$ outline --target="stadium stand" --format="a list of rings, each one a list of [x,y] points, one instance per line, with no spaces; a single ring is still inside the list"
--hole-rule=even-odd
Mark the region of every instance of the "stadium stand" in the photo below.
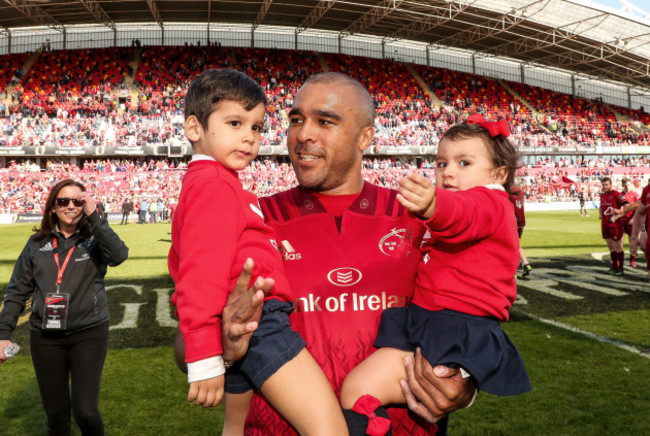
[[[217,46],[151,46],[142,48],[120,48],[50,51],[41,52],[28,72],[22,74],[20,65],[28,55],[0,56],[4,91],[8,92],[8,83],[21,77],[11,93],[12,101],[2,122],[0,145],[89,146],[120,146],[165,145],[173,136],[180,142],[183,136],[178,116],[182,112],[183,96],[190,80],[206,68],[232,67],[245,71],[265,87],[269,98],[267,125],[263,145],[282,145],[286,123],[286,110],[297,87],[310,75],[323,69],[316,54],[284,50],[221,47]],[[377,102],[376,147],[388,147],[436,145],[441,133],[460,118],[478,112],[492,118],[506,118],[514,127],[514,141],[521,146],[533,147],[540,146],[593,145],[598,141],[643,145],[650,144],[650,134],[630,129],[630,122],[620,122],[616,114],[643,123],[650,121],[650,116],[640,111],[616,107],[518,83],[507,82],[507,86],[496,80],[452,70],[414,65],[412,73],[406,65],[392,61],[341,55],[324,54],[322,63],[330,70],[343,72],[357,78],[371,90]],[[131,76],[138,101],[131,101],[132,92],[125,97],[122,109],[116,104],[115,93],[125,88],[126,78]],[[417,83],[416,75],[421,76],[427,90]],[[135,60],[136,70],[129,63]]]
[[[297,87],[309,76],[322,70],[339,71],[359,79],[373,94],[377,106],[376,137],[372,151],[375,155],[384,146],[399,152],[401,146],[437,146],[439,136],[452,124],[474,112],[495,119],[507,119],[513,127],[512,139],[517,146],[533,150],[606,144],[650,145],[650,134],[642,129],[632,129],[632,121],[646,126],[650,119],[643,109],[631,110],[515,82],[507,82],[447,69],[404,64],[391,60],[287,50],[190,45],[178,46],[156,46],[71,50],[44,50],[38,54],[0,55],[0,89],[11,102],[0,111],[0,146],[65,149],[72,147],[145,147],[166,146],[184,141],[182,125],[183,97],[189,82],[205,68],[235,68],[246,72],[263,86],[268,95],[268,112],[262,145],[284,146],[288,110]],[[148,156],[131,159],[107,159],[35,157],[34,162],[5,156],[5,168],[0,168],[1,213],[40,213],[44,194],[53,182],[69,176],[81,179],[106,206],[109,212],[119,212],[123,198],[158,198],[167,205],[174,201],[187,156],[171,159]],[[573,199],[577,188],[586,187],[589,195],[597,195],[599,176],[630,177],[638,183],[650,170],[647,159],[639,157],[614,159],[574,155],[570,157],[532,158],[518,176],[528,201],[561,201]],[[296,184],[293,172],[283,157],[261,158],[240,174],[244,187],[263,197]],[[417,171],[433,176],[431,156],[391,158],[379,155],[364,164],[364,178],[391,188],[406,172]]]
[[[50,187],[63,178],[71,177],[82,181],[97,199],[103,201],[108,212],[119,212],[123,201],[128,197],[134,199],[136,203],[143,198],[159,200],[169,207],[179,195],[181,179],[187,164],[184,160],[154,159],[150,158],[137,161],[130,159],[113,159],[87,160],[79,167],[63,160],[48,160],[45,171],[28,159],[20,163],[13,162],[5,168],[0,168],[0,213],[19,214],[40,214]],[[541,160],[534,165],[523,167],[517,174],[518,183],[523,187],[527,202],[574,201],[575,195],[582,187],[586,187],[590,198],[596,198],[600,188],[599,178],[607,175],[613,177],[616,185],[623,177],[630,179],[636,187],[643,186],[650,173],[650,162],[642,157],[626,161],[617,161],[601,159],[582,160],[577,162]],[[270,195],[296,185],[295,176],[290,164],[280,158],[268,157],[258,159],[240,173],[240,179],[244,187],[259,196]],[[364,160],[363,173],[364,179],[383,186],[396,188],[398,180],[410,172],[418,171],[430,178],[434,177],[435,166],[428,160],[396,158],[369,158]]]
[[[497,81],[477,75],[440,68],[433,68],[417,65],[416,69],[439,99],[460,112],[476,112],[491,116],[496,119],[506,119],[514,123],[519,123],[530,119],[531,113],[528,108]]]
[[[19,83],[22,78],[22,67],[30,56],[29,53],[21,53],[19,54],[12,54],[0,56],[0,91],[6,91],[9,86]]]
[[[40,53],[35,63],[25,74],[21,81],[21,86],[15,92],[16,100],[9,109],[13,112],[29,113],[33,116],[44,113],[51,117],[64,112],[71,116],[79,113],[85,116],[108,115],[113,108],[114,100],[109,94],[123,79],[126,74],[130,52],[129,48],[119,48],[47,51]]]

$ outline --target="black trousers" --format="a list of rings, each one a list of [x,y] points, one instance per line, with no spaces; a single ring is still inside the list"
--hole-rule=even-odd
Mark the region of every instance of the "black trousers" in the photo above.
[[[71,435],[71,412],[83,435],[104,435],[104,425],[98,406],[101,376],[108,346],[108,322],[75,333],[55,332],[40,332],[32,331],[30,337],[31,354],[42,400],[47,416],[48,436]]]

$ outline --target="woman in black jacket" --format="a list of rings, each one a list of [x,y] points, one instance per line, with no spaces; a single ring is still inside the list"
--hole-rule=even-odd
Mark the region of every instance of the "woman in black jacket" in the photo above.
[[[40,228],[36,228],[19,257],[7,287],[3,310],[0,314],[0,364],[6,360],[3,350],[11,343],[11,335],[28,299],[32,296],[32,312],[30,318],[30,345],[32,358],[47,419],[48,435],[70,435],[71,411],[83,435],[104,435],[104,427],[98,404],[101,375],[107,350],[109,317],[104,279],[108,266],[117,266],[128,258],[128,248],[97,212],[94,200],[80,183],[67,178],[53,187],[46,202]]]

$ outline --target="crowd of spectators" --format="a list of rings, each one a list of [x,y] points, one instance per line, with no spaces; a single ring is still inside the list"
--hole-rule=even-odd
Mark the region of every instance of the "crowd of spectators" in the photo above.
[[[442,133],[461,118],[476,112],[493,119],[506,119],[512,124],[512,141],[520,147],[565,147],[607,145],[649,145],[650,135],[634,131],[629,122],[618,122],[614,110],[630,119],[650,123],[650,116],[642,110],[633,111],[521,84],[505,82],[451,70],[413,65],[414,74],[407,66],[390,60],[326,54],[274,49],[224,48],[219,45],[170,47],[134,45],[130,47],[55,51],[42,50],[29,70],[22,69],[30,54],[0,56],[0,146],[52,146],[60,148],[80,146],[127,147],[174,145],[184,142],[182,101],[190,81],[206,68],[233,68],[242,70],[259,82],[268,94],[268,111],[262,145],[284,146],[288,110],[295,92],[307,77],[326,68],[346,73],[360,80],[373,93],[377,108],[375,153],[383,147],[436,145]],[[127,197],[137,206],[142,201],[168,211],[177,197],[185,161],[149,158],[137,161],[128,159],[84,160],[80,168],[65,160],[47,162],[44,169],[26,160],[0,169],[0,212],[39,214],[49,187],[64,177],[73,177],[82,181],[109,212],[118,212]],[[592,197],[599,192],[598,179],[604,175],[625,176],[639,181],[650,172],[648,160],[641,157],[626,160],[547,158],[530,163],[518,173],[528,201],[571,200],[583,186]],[[284,158],[260,158],[240,174],[244,187],[263,197],[297,184],[293,172]],[[425,159],[383,159],[366,160],[363,171],[365,179],[391,188],[408,172],[417,171],[432,176],[433,164]],[[418,82],[418,75],[435,98]],[[520,101],[508,87],[524,99]]]
[[[64,178],[73,178],[82,182],[97,200],[102,202],[109,213],[121,213],[123,203],[129,198],[134,204],[136,213],[141,202],[145,201],[149,207],[156,203],[159,219],[167,218],[179,195],[182,177],[188,163],[182,160],[156,159],[131,160],[125,159],[105,160],[86,160],[80,167],[63,160],[47,162],[44,169],[28,160],[18,163],[12,162],[5,168],[0,169],[0,213],[21,214],[42,214],[42,208],[51,186]],[[640,158],[629,161],[610,161],[601,159],[572,161],[564,159],[554,162],[542,160],[533,165],[524,166],[518,171],[517,182],[523,188],[527,202],[575,201],[577,193],[585,187],[588,199],[595,199],[600,189],[600,177],[610,176],[617,180],[627,176],[637,188],[645,186],[645,180],[650,174],[650,162]],[[284,159],[266,157],[258,159],[239,173],[243,187],[259,196],[267,196],[287,189],[297,184],[291,165]],[[364,160],[362,172],[364,179],[382,186],[396,188],[398,180],[409,173],[418,171],[434,180],[435,164],[427,159],[407,159],[373,158]]]
[[[515,82],[509,82],[510,86],[542,115],[541,121],[544,128],[555,136],[581,144],[593,144],[596,139],[607,145],[627,144],[632,145],[650,145],[650,133],[636,132],[631,127],[631,122],[619,122],[612,108],[602,103],[602,98],[590,100]],[[615,108],[620,112],[629,116],[638,111],[630,111],[623,108]]]
[[[164,160],[147,160],[140,162],[132,162],[120,160],[87,161],[82,167],[61,161],[57,162],[48,162],[44,171],[29,161],[18,164],[13,163],[0,170],[0,213],[25,214],[42,214],[42,208],[51,187],[59,181],[68,178],[73,178],[85,185],[95,199],[103,203],[107,212],[120,212],[123,202],[129,197],[136,205],[145,200],[148,204],[161,202],[169,206],[178,197],[185,163],[177,163]]]
[[[39,52],[34,64],[24,74],[21,68],[29,54],[0,56],[0,92],[10,93],[9,104],[0,99],[0,146],[37,145],[63,147],[80,146],[131,147],[177,144],[184,141],[182,126],[183,96],[190,81],[206,68],[235,68],[246,72],[263,86],[269,99],[268,112],[262,145],[284,146],[287,115],[295,91],[309,75],[323,70],[325,64],[329,70],[350,74],[364,83],[376,99],[377,113],[375,147],[418,146],[436,145],[442,132],[461,118],[476,112],[493,119],[506,118],[513,127],[513,140],[519,147],[562,147],[608,145],[650,145],[650,134],[634,131],[630,122],[618,122],[614,110],[633,120],[650,123],[650,117],[641,110],[633,111],[522,84],[507,82],[524,100],[520,100],[499,81],[453,70],[414,65],[415,75],[404,65],[390,60],[327,54],[319,58],[315,53],[287,50],[222,47],[218,46],[135,46],[129,47]],[[441,105],[434,101],[417,81],[419,75]],[[533,116],[528,106],[535,108],[537,115]]]

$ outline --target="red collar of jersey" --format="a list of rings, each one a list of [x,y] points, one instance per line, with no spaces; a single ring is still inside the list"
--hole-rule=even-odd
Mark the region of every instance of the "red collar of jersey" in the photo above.
[[[378,205],[379,189],[384,189],[366,181],[364,181],[363,189],[355,199],[353,199],[347,210],[368,215],[375,215],[377,208],[383,205]],[[324,213],[328,211],[326,207],[322,204],[314,193],[301,187],[297,187],[288,192],[293,196],[294,204],[298,206],[300,215],[305,215],[319,213]],[[404,208],[394,199],[398,191],[390,190],[390,196],[389,203],[395,204],[395,208]]]
[[[336,216],[342,216],[345,211],[350,208],[352,204],[361,193],[359,193],[348,195],[331,195],[318,193],[314,193],[315,196],[327,212],[328,212]]]
[[[216,166],[221,168],[224,172],[229,174],[236,179],[239,180],[239,177],[237,172],[226,167],[219,162],[213,159],[203,159],[199,160],[191,161],[188,166],[196,167],[205,166]]]

